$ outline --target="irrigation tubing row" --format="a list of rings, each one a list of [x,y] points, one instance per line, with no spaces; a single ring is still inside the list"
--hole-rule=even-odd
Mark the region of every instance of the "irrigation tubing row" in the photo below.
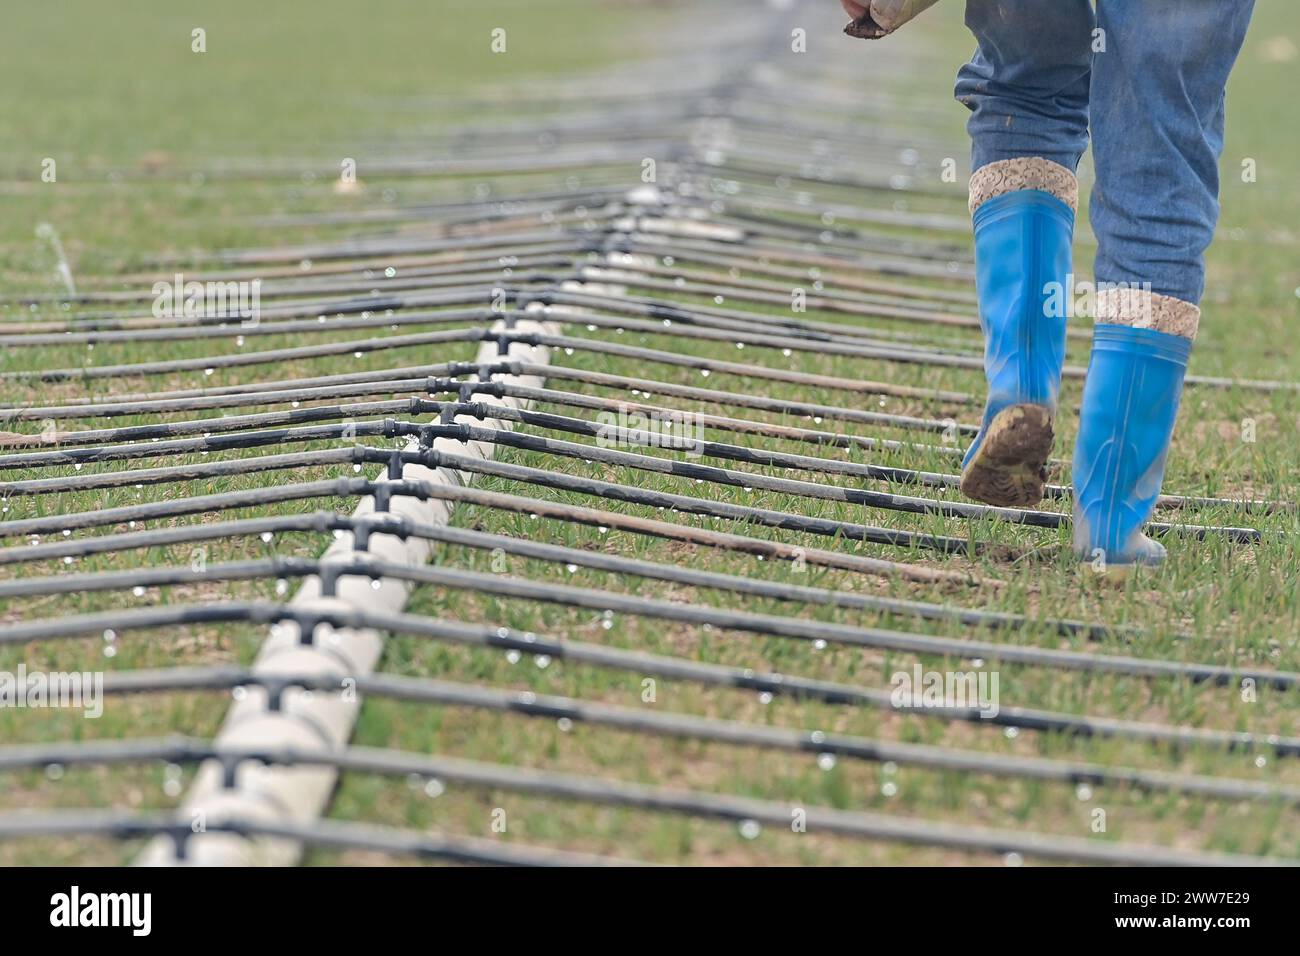
[[[320,512],[302,515],[278,516],[155,529],[48,543],[0,550],[0,565],[26,563],[245,536],[305,532],[328,533],[342,531],[353,535],[355,550],[365,551],[372,536],[415,537],[454,545],[510,554],[574,567],[582,567],[786,601],[804,602],[1001,629],[1019,629],[1041,626],[1064,635],[1081,635],[1098,640],[1110,637],[1137,638],[1143,631],[1134,627],[1056,618],[1032,618],[1025,615],[895,598],[711,572],[458,527],[424,523],[388,513],[360,516]],[[0,583],[0,593],[44,594],[39,579],[25,578],[20,582]],[[67,589],[63,583],[50,583],[56,591]],[[66,577],[53,578],[51,582],[63,582]]]
[[[39,535],[60,533],[70,536],[74,530],[124,524],[131,528],[142,522],[260,505],[320,498],[373,496],[389,503],[398,496],[435,499],[562,520],[597,528],[602,533],[613,529],[754,555],[758,558],[807,562],[811,565],[932,583],[967,585],[985,583],[970,574],[869,557],[842,549],[826,550],[750,536],[459,485],[407,480],[389,483],[357,477],[278,485],[262,489],[178,498],[75,513],[66,513],[0,523],[0,538],[30,536],[29,545],[0,549],[0,565],[19,562],[36,553],[32,548],[62,549],[79,547],[73,540],[41,545]],[[63,558],[77,552],[61,550],[47,554]]]
[[[415,567],[388,562],[357,551],[346,563],[294,557],[192,567],[155,568],[25,579],[0,583],[1,593],[16,596],[163,586],[202,582],[317,576],[324,596],[332,596],[341,576],[391,579],[596,611],[603,615],[623,614],[697,626],[820,643],[969,660],[997,660],[1001,663],[1154,679],[1170,678],[1226,686],[1248,681],[1260,686],[1292,690],[1300,680],[1300,674],[1248,666],[1229,666],[1011,644],[1003,642],[938,636],[652,599],[635,595],[524,578],[435,566]],[[113,613],[85,617],[25,620],[10,626],[0,635],[0,644],[23,644],[50,639],[69,638],[113,626]]]
[[[997,518],[1008,522],[1052,529],[1068,526],[1069,516],[1060,513],[996,507],[907,496],[770,476],[655,456],[465,424],[428,425],[390,420],[379,422],[355,422],[130,445],[0,456],[0,469],[83,463],[231,449],[356,436],[418,436],[425,447],[439,436],[463,442],[486,442],[590,461],[598,461],[687,479],[904,512],[967,519]],[[497,406],[468,403],[430,403],[439,405],[447,422],[449,413],[470,414],[483,419],[496,415],[550,428],[563,427],[622,445],[649,447],[666,445],[690,452],[786,468],[811,469],[867,478],[890,478],[889,469],[680,438],[591,423],[584,420],[529,412],[495,412]],[[146,482],[186,480],[201,476],[191,465],[66,478],[36,479],[0,484],[0,495],[49,493],[55,491]],[[1219,533],[1234,541],[1256,543],[1265,537],[1258,529],[1176,524],[1150,523],[1149,530],[1203,537]],[[339,453],[363,455],[350,460],[388,461],[391,454],[381,449],[360,447],[305,454],[331,456],[304,460],[299,464],[340,462]],[[282,460],[294,457],[282,455],[209,465],[203,474],[230,474],[229,466],[283,465]],[[463,471],[512,467],[474,460]],[[570,476],[548,471],[551,486],[577,488],[554,483]],[[401,451],[402,461],[419,461],[421,452]],[[461,456],[430,452],[440,457],[434,467]],[[953,547],[936,538],[925,546]],[[906,536],[887,543],[910,543]]]
[[[208,463],[103,473],[92,475],[7,482],[0,485],[0,497],[47,494],[160,483],[172,483],[279,470],[290,470],[351,463],[358,471],[366,462],[390,465],[390,479],[401,479],[401,465],[410,464],[482,474],[546,487],[720,519],[739,520],[782,529],[909,548],[917,547],[949,553],[966,553],[978,549],[965,539],[879,527],[656,491],[535,468],[485,460],[428,449],[419,451],[355,446],[351,448],[263,456]]]
[[[342,771],[448,782],[465,786],[735,822],[766,824],[782,830],[801,818],[807,832],[1000,854],[1015,853],[1038,859],[1124,865],[1237,866],[1294,865],[1294,861],[1270,857],[1174,850],[1153,846],[1081,839],[1050,834],[961,826],[873,812],[843,810],[648,785],[453,758],[358,747],[327,753],[284,748],[248,749],[215,748],[197,740],[142,740],[65,748],[62,754],[66,763],[79,766],[115,765],[164,761],[177,765],[215,759],[227,768],[248,764],[263,766],[329,766]],[[478,854],[501,854],[502,844],[487,849],[483,841],[461,842],[416,853],[483,863]],[[542,856],[546,851],[507,845],[519,862],[605,862],[609,859],[556,853],[553,861]],[[322,828],[344,827],[368,846],[423,840],[384,831],[384,841],[361,829],[369,825],[327,823]],[[49,832],[49,817],[37,817],[45,825],[25,826],[19,816],[0,817],[0,836]],[[22,752],[0,750],[0,769],[31,764]],[[215,830],[268,835],[260,825],[250,830],[224,820]],[[128,825],[118,827],[115,835],[139,835]],[[305,829],[319,839],[319,826]]]
[[[299,407],[257,414],[71,432],[0,433],[0,447],[55,446],[55,450],[0,457],[0,468],[38,467],[40,463],[65,464],[117,457],[106,449],[87,458],[62,454],[62,450],[98,442],[158,441],[184,435],[241,432],[272,425],[291,425],[328,420],[356,423],[357,419],[394,412],[441,415],[450,407],[451,414],[514,420],[606,439],[616,430],[621,438],[638,431],[604,423],[593,425],[585,420],[492,406],[488,413],[480,403],[431,401],[419,397],[383,402],[358,402],[347,405]],[[466,397],[476,394],[528,399],[630,415],[645,414],[722,431],[782,438],[843,449],[851,455],[858,449],[897,450],[902,442],[730,418],[646,403],[500,382],[473,382],[431,377],[389,381],[383,386],[339,385],[261,394],[282,403],[419,390],[428,394],[458,393]],[[698,440],[690,452],[708,454],[706,447],[716,446],[724,457],[767,464],[788,459],[789,467],[941,488],[956,488],[960,480],[957,474],[776,453]],[[1246,499],[1168,496],[1157,498],[1157,506],[1186,509],[1222,506],[1267,513],[1292,509],[1287,503]],[[172,399],[200,407],[218,407],[229,398]],[[1047,485],[1048,498],[1070,498],[1070,489],[1061,485]],[[919,450],[953,453],[953,446],[912,446]],[[128,407],[169,406],[167,402],[137,402]],[[173,453],[156,446],[142,457]],[[663,445],[657,435],[649,446]]]

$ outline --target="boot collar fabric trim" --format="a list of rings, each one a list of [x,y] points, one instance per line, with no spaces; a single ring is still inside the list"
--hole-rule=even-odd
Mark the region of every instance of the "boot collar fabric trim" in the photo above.
[[[1198,330],[1201,311],[1197,305],[1165,295],[1130,286],[1099,282],[1096,297],[1096,322],[1150,329],[1194,341]]]
[[[1000,195],[1023,190],[1039,190],[1054,196],[1076,213],[1078,205],[1078,182],[1075,174],[1064,166],[1042,157],[1022,157],[993,162],[976,170],[970,180],[969,208],[972,214],[985,202]]]

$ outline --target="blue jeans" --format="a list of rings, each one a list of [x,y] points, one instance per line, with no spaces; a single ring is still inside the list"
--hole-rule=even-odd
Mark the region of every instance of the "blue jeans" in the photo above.
[[[967,0],[966,23],[978,39],[978,52],[958,74],[955,97],[972,111],[968,127],[973,142],[972,169],[1001,160],[1037,155],[1075,171],[1092,132],[1096,178],[1090,201],[1090,218],[1098,243],[1095,281],[1132,284],[1197,305],[1204,291],[1204,256],[1218,220],[1218,162],[1223,148],[1225,87],[1253,12],[1254,0],[1096,0],[1096,12],[1090,0]]]

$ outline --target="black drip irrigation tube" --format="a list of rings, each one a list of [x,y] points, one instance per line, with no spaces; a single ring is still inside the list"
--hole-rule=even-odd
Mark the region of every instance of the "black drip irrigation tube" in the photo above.
[[[68,563],[84,556],[242,536],[303,532],[328,533],[343,531],[353,535],[355,550],[366,551],[371,536],[385,534],[400,538],[419,537],[447,544],[503,552],[553,562],[743,593],[780,600],[801,601],[1000,629],[1029,629],[1040,626],[1064,635],[1081,635],[1098,640],[1115,637],[1130,641],[1143,633],[1135,627],[1055,618],[1032,618],[1024,615],[789,584],[692,569],[450,526],[432,525],[385,513],[369,516],[349,516],[328,512],[262,518],[153,529],[0,549],[0,566],[63,559]],[[475,497],[475,503],[490,507],[498,498],[490,491]],[[593,520],[610,520],[614,515],[602,512]],[[17,588],[32,588],[31,579],[25,579]],[[0,595],[6,585],[0,581]]]
[[[141,740],[67,746],[56,754],[60,766],[116,766],[161,762],[173,765],[218,762],[229,779],[235,777],[243,766],[329,766],[342,771],[411,779],[488,789],[727,821],[747,825],[765,824],[783,828],[802,813],[810,832],[997,853],[1015,852],[1040,859],[1125,865],[1295,865],[1282,858],[1178,851],[1146,845],[1102,843],[1038,833],[961,827],[889,814],[845,810],[646,785],[537,769],[360,747],[329,753],[281,748],[239,749],[214,747],[200,740]],[[467,862],[573,865],[607,864],[614,860],[488,842],[435,840],[396,831],[330,822],[312,827],[293,826],[288,833],[312,845],[355,846]],[[88,816],[80,827],[70,813],[57,815],[0,815],[0,835],[115,831],[120,838],[164,831],[175,840],[182,860],[186,836],[150,819]],[[11,747],[0,751],[0,771],[50,764],[43,755]],[[216,831],[281,835],[284,831],[222,821]],[[1293,795],[1281,790],[1266,799],[1291,801]],[[1249,787],[1227,798],[1252,799]]]
[[[0,483],[0,497],[52,494],[70,491],[195,480],[213,476],[348,463],[379,463],[393,465],[390,479],[400,479],[400,464],[417,463],[435,469],[444,467],[697,514],[754,521],[772,526],[906,547],[914,546],[959,554],[975,553],[981,546],[959,538],[856,524],[643,489],[524,466],[517,466],[434,450],[391,450],[359,445],[347,448],[60,478],[23,480]],[[200,438],[121,449],[34,453],[32,460],[75,465],[124,457],[257,447],[261,445],[339,437],[419,435],[430,443],[436,438],[495,443],[589,461],[599,461],[687,479],[907,513],[966,519],[994,518],[1012,523],[1055,529],[1069,525],[1065,514],[942,501],[768,476],[464,424],[426,425],[385,420]],[[1265,537],[1259,529],[1151,522],[1147,530],[1204,538],[1217,534],[1235,542],[1257,543]],[[773,453],[751,453],[742,460],[769,459],[768,464],[797,457]],[[497,406],[481,405],[468,413],[480,418],[492,417]],[[744,456],[747,449],[701,442],[707,453],[733,447]],[[889,477],[866,466],[855,466],[867,477]],[[643,434],[634,444],[653,445],[655,437]],[[24,467],[1,459],[0,467]],[[444,410],[456,411],[458,404],[443,405]],[[847,463],[839,473],[854,473]],[[30,456],[11,456],[21,462]]]
[[[385,578],[595,611],[611,617],[619,613],[710,628],[792,639],[822,645],[829,644],[980,661],[995,659],[1003,663],[1097,673],[1110,673],[1146,679],[1170,678],[1232,687],[1245,681],[1278,689],[1293,689],[1300,680],[1300,675],[1286,671],[1185,662],[1010,644],[1003,642],[936,636],[656,600],[627,594],[542,581],[440,567],[415,567],[386,562],[358,552],[347,563],[325,563],[315,559],[286,558],[193,568],[165,568],[6,582],[0,594],[18,595],[56,593],[213,581],[318,576],[323,596],[334,596],[340,576],[350,575],[381,581]],[[74,637],[113,626],[112,614],[20,622],[0,633],[0,644],[21,644],[50,639]],[[169,618],[161,608],[154,619],[146,611],[121,620],[163,620],[173,623],[191,623],[190,617]],[[364,620],[343,615],[327,618],[338,626]],[[235,620],[250,612],[231,604]],[[186,614],[200,612],[203,606],[186,608]]]
[[[409,390],[435,394],[451,392],[462,396],[454,412],[482,418],[484,405],[465,401],[474,395],[509,396],[625,413],[647,412],[726,431],[768,435],[847,449],[899,450],[905,447],[943,455],[960,454],[959,447],[910,445],[885,439],[817,431],[708,415],[687,410],[493,381],[470,381],[432,377],[389,380],[375,386],[363,383],[251,392],[255,399],[236,394],[118,403],[94,407],[98,416],[136,414],[147,411],[231,407],[253,404],[297,404],[304,400],[346,396],[365,396]],[[442,414],[455,404],[412,398],[401,400],[289,409],[276,412],[113,429],[0,434],[0,447],[53,446],[49,451],[0,456],[0,469],[51,466],[251,446],[273,439],[248,436],[242,446],[234,440],[209,440],[210,433],[233,432],[263,424],[289,424],[394,412]],[[700,440],[686,450],[744,461],[941,488],[956,488],[959,475],[778,453]],[[600,438],[614,437],[621,444],[655,448],[664,444],[658,436],[638,436],[634,430],[569,417],[508,410],[500,415],[493,404],[491,415]],[[1284,502],[1162,495],[1157,504],[1167,508],[1229,507],[1266,514],[1295,509]],[[204,443],[191,446],[173,444],[80,452],[64,450],[93,442],[150,441],[198,432],[204,433]],[[59,417],[91,417],[77,408],[46,407],[11,412],[11,417],[52,421]],[[337,434],[279,432],[281,441],[388,433],[352,422]],[[905,424],[973,435],[976,426],[912,419]],[[1048,497],[1068,499],[1069,488],[1048,485]],[[1228,529],[1237,536],[1254,529]],[[849,411],[820,407],[821,412]],[[1157,531],[1177,527],[1157,524]],[[527,369],[540,374],[544,366]],[[514,374],[524,369],[512,363]]]

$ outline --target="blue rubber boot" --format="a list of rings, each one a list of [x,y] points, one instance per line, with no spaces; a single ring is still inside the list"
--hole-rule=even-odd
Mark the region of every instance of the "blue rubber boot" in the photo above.
[[[1098,571],[1158,565],[1165,559],[1165,548],[1141,532],[1153,511],[1160,491],[1192,340],[1147,328],[1099,324],[1095,328],[1092,352],[1083,394],[1080,429],[1073,464],[1074,502],[1074,552]]]
[[[967,497],[993,505],[1024,507],[1036,505],[1043,497],[1065,352],[1067,310],[1062,306],[1070,293],[1074,213],[1070,206],[1049,192],[1024,188],[984,201],[974,213],[975,250],[981,323],[985,337],[984,363],[989,392],[980,430],[963,460],[960,488]]]

